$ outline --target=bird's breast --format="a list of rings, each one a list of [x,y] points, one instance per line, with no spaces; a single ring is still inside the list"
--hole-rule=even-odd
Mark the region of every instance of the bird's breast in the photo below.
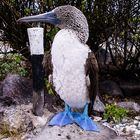
[[[53,72],[53,83],[56,91],[60,96],[69,106],[78,108],[82,108],[88,101],[88,94],[86,78],[85,71],[85,66],[86,60],[88,56],[89,49],[77,39],[77,37],[72,32],[65,30],[60,30],[56,36],[55,36],[51,52],[52,56]]]

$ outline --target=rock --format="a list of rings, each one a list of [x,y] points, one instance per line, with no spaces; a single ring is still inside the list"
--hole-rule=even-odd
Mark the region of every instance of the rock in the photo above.
[[[134,120],[134,125],[138,125],[139,123],[139,121],[138,120]]]
[[[113,128],[114,128],[117,133],[118,131],[118,135],[124,136],[127,137],[128,140],[139,140],[140,135],[139,134],[140,129],[139,131],[138,127],[138,124],[136,123],[140,123],[138,120],[133,120],[132,118],[128,118],[130,119],[125,120],[125,122],[117,124],[113,124]]]
[[[136,112],[140,112],[140,105],[134,102],[130,101],[128,102],[118,102],[117,105],[124,108],[135,111]]]
[[[1,120],[2,119],[4,114],[3,109],[1,109],[0,112],[0,122]]]
[[[106,80],[102,82],[100,82],[99,87],[99,88],[101,91],[101,93],[103,93],[113,96],[123,96],[123,94],[119,86],[116,82],[110,80]]]
[[[0,89],[0,100],[7,103],[8,104],[14,103],[19,104],[29,104],[27,103],[31,102],[32,96],[32,83],[30,79],[14,74],[8,74],[6,78],[1,82]]]
[[[110,54],[107,49],[107,52],[106,49],[102,48],[100,48],[98,52],[98,57],[97,57],[99,65],[101,68],[104,68],[112,62]]]
[[[81,129],[81,128],[74,124],[65,126],[66,127],[61,127],[55,126],[51,127],[47,125],[46,125],[44,129],[37,137],[33,138],[33,140],[47,140],[45,139],[54,140],[65,140],[69,139],[74,140],[94,140],[92,139],[97,140],[125,140],[127,139],[117,136],[117,135],[114,131],[104,126],[99,123],[97,123],[98,127],[100,128],[100,132],[99,133],[97,132],[85,131]]]
[[[102,120],[102,117],[94,116],[93,115],[94,121],[98,122]]]
[[[5,108],[4,112],[4,116],[2,120],[2,123],[7,125],[9,130],[11,131],[15,130],[19,130],[18,129],[23,131],[27,131],[27,129],[30,123],[31,123],[31,119],[29,115],[31,113],[32,105],[33,104],[30,104],[28,105],[12,106]]]
[[[120,125],[117,125],[115,126],[117,130],[118,129],[120,128]]]
[[[125,127],[125,131],[129,133],[130,134],[134,133],[136,130],[136,128],[135,127],[127,126]]]
[[[136,125],[131,125],[128,127],[136,129]]]
[[[129,120],[127,118],[123,118],[122,121],[122,123],[125,123]]]
[[[138,124],[138,128],[140,131],[140,121]]]
[[[100,100],[99,96],[96,96],[95,101],[93,108],[93,110],[97,111],[98,112],[105,112],[105,106],[101,100]]]
[[[2,82],[0,80],[0,97],[3,95],[2,90]]]
[[[4,137],[1,133],[0,136],[0,140],[4,138]]]
[[[135,119],[140,121],[140,116],[136,116]]]
[[[119,84],[121,89],[122,89],[125,96],[138,96],[139,95],[140,97],[140,83],[135,81],[121,81]]]
[[[32,116],[32,123],[35,128],[39,128],[45,125],[47,121],[47,119],[43,116],[44,117],[36,116]]]
[[[3,140],[12,140],[12,138],[2,138],[4,139],[0,139]]]
[[[17,130],[19,129],[25,132],[28,131],[33,128],[34,128],[34,129],[43,127],[49,119],[51,114],[51,112],[48,112],[47,109],[44,109],[44,115],[42,117],[36,116],[32,113],[32,105],[31,103],[28,105],[18,105],[14,107],[12,106],[6,108],[4,112],[4,116],[2,120],[3,123],[8,125],[10,131],[11,130],[15,129]],[[28,128],[29,130],[27,130]]]
[[[136,130],[135,133],[136,135],[140,137],[140,130]]]

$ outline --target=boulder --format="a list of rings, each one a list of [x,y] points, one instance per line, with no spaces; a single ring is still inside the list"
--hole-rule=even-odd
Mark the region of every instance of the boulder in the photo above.
[[[121,107],[126,108],[126,109],[134,111],[139,113],[140,111],[140,105],[137,103],[130,101],[126,101],[122,102],[118,102],[117,105]]]
[[[99,88],[101,92],[102,93],[107,94],[113,96],[123,96],[123,95],[122,91],[117,83],[113,81],[109,80],[107,80],[100,82],[99,87]]]
[[[0,87],[0,100],[10,104],[12,103],[19,104],[29,104],[27,103],[31,102],[32,96],[32,81],[30,79],[20,76],[16,74],[8,74],[5,79],[1,82]]]
[[[105,112],[105,107],[104,103],[100,100],[99,96],[96,96],[95,101],[93,108],[93,110],[101,113]]]
[[[140,96],[140,82],[125,81],[124,81],[121,81],[119,84],[121,89],[122,89],[123,92],[125,96]]]

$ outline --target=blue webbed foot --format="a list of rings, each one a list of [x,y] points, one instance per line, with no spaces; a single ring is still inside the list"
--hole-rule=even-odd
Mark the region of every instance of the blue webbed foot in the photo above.
[[[74,113],[72,114],[75,121],[82,129],[89,131],[94,131],[99,132],[99,130],[97,126],[94,122],[88,115],[88,104],[86,104],[83,114],[79,113]]]
[[[61,126],[61,127],[66,125],[69,124],[73,123],[74,121],[73,120],[73,116],[72,118],[70,107],[67,105],[65,105],[65,111],[63,112],[61,112],[54,116],[49,123],[49,125],[53,126],[54,125]]]

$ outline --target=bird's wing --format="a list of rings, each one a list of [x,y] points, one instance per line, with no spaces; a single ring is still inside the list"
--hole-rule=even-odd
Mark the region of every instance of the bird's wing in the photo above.
[[[99,69],[98,68],[98,64],[95,56],[93,52],[89,52],[88,57],[86,61],[86,68],[85,66],[86,70],[86,76],[88,76],[90,80],[90,83],[88,88],[89,92],[90,103],[89,106],[89,113],[90,115],[93,108],[94,103],[96,96],[97,95],[99,94],[98,83],[98,73]]]
[[[45,53],[43,61],[43,65],[45,73],[45,78],[46,76],[47,80],[49,80],[49,76],[52,75],[52,67],[51,56],[51,52],[49,51]]]

